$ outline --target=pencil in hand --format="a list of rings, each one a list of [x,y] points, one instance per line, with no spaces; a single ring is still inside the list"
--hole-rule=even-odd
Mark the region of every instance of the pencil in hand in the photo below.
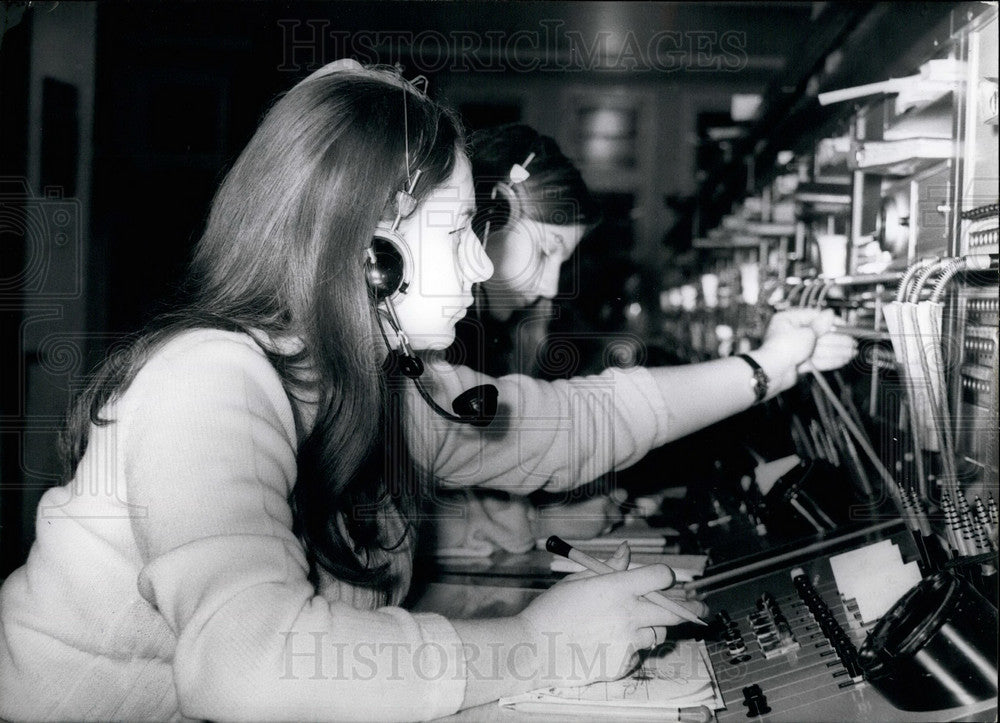
[[[546,549],[552,553],[569,559],[581,565],[591,571],[599,574],[617,572],[614,568],[582,551],[575,548],[558,536],[552,535],[546,541]],[[702,625],[707,625],[707,623],[679,603],[655,591],[651,591],[641,597],[677,615],[687,621]]]

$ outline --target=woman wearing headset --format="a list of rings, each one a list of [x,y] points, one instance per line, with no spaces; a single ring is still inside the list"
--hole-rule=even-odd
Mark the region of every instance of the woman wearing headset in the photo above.
[[[475,207],[471,172],[454,117],[394,74],[339,61],[314,73],[274,104],[215,196],[190,272],[194,300],[108,360],[76,406],[66,434],[70,481],[47,492],[39,505],[37,536],[28,560],[0,588],[0,719],[210,719],[395,720],[432,718],[538,686],[618,677],[679,618],[639,596],[673,584],[671,569],[656,565],[625,572],[627,554],[613,558],[614,573],[563,580],[509,619],[452,620],[399,608],[409,586],[418,506],[431,481],[457,486],[480,484],[511,489],[568,488],[640,455],[685,428],[684,404],[667,406],[662,390],[683,379],[646,370],[606,373],[613,409],[577,396],[574,383],[536,384],[525,397],[518,379],[494,379],[434,362],[418,370],[416,352],[445,348],[472,299],[471,286],[492,273],[468,222]],[[791,320],[758,354],[776,391],[793,382],[796,361],[844,361],[803,319]],[[725,360],[712,371],[712,386],[731,392],[695,420],[733,412],[754,402],[751,376],[741,360]],[[430,406],[491,381],[499,388],[500,408],[490,427],[477,427],[492,410],[458,405],[451,422]],[[615,444],[602,444],[600,431],[615,427]]]
[[[538,360],[554,317],[568,315],[572,308],[555,304],[563,264],[572,256],[583,238],[600,221],[600,209],[574,164],[562,153],[555,141],[524,124],[512,124],[480,130],[469,139],[477,206],[473,225],[494,268],[494,274],[475,288],[476,302],[456,329],[456,342],[448,351],[448,359],[496,377],[515,373],[543,379],[547,374]],[[554,533],[572,538],[593,537],[623,518],[618,504],[624,500],[620,490],[609,490],[610,496],[581,488],[569,492],[577,503],[532,505],[526,498],[494,492],[460,493],[466,516],[443,518],[436,528],[439,546],[446,551],[471,551],[493,547],[517,553],[533,548],[536,540]],[[585,363],[589,336],[585,334],[558,349],[576,366],[594,367]]]
[[[448,351],[448,360],[497,376],[516,374],[545,378],[598,372],[608,366],[607,354],[586,322],[575,323],[575,304],[602,293],[600,274],[582,276],[575,264],[568,303],[557,304],[561,269],[600,220],[600,209],[573,163],[551,138],[522,123],[484,129],[471,136],[469,145],[476,193],[476,212],[473,225],[495,270],[491,277],[476,287],[476,302],[456,330],[456,341]],[[495,546],[511,552],[524,552],[551,533],[576,538],[594,537],[622,518],[619,506],[625,491],[603,482],[598,490],[577,488],[561,496],[535,494],[536,507],[523,496],[463,491],[466,516],[445,518],[436,526],[440,546],[453,550]],[[712,408],[711,392],[700,384],[731,361],[655,371],[668,379],[676,372],[677,385],[663,388],[690,433],[724,417],[704,414]],[[831,334],[823,340],[841,352],[853,349],[852,341]],[[546,351],[545,342],[552,324],[562,329],[557,347]],[[780,314],[769,332],[771,337],[790,320]],[[546,361],[571,370],[546,370]],[[695,387],[685,388],[685,377],[700,381]],[[743,362],[756,364],[757,351]]]
[[[66,440],[71,480],[47,492],[39,507],[36,541],[28,559],[0,588],[0,720],[167,719],[397,720],[430,718],[544,684],[617,677],[678,618],[637,596],[673,583],[666,566],[570,580],[550,589],[516,617],[456,622],[400,609],[411,575],[415,512],[423,485],[433,476],[454,484],[542,485],[519,468],[526,453],[548,479],[576,480],[580,460],[569,460],[547,429],[528,431],[516,446],[500,436],[484,440],[473,425],[428,422],[428,408],[394,367],[409,368],[411,351],[446,347],[472,298],[471,286],[492,271],[469,224],[474,207],[471,172],[454,117],[392,73],[339,62],[302,81],[273,106],[219,189],[190,271],[194,300],[106,362],[73,411]],[[450,400],[474,384],[467,370],[430,380],[426,389]],[[661,430],[663,412],[650,406],[631,452],[639,454]],[[540,415],[532,402],[503,401],[523,419]],[[600,664],[573,674],[574,655]],[[387,343],[397,364],[383,365]],[[549,389],[549,404],[566,391]]]

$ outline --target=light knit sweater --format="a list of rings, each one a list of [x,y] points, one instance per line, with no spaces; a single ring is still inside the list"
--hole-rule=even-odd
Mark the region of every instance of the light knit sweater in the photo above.
[[[325,577],[317,592],[308,581],[305,552],[294,534],[287,498],[295,480],[297,441],[311,416],[303,404],[295,413],[277,374],[250,336],[215,330],[194,330],[176,336],[152,356],[123,395],[104,411],[115,423],[91,429],[90,443],[72,482],[45,492],[38,510],[36,540],[26,564],[11,575],[0,590],[0,719],[114,720],[203,718],[265,720],[415,720],[451,714],[463,703],[467,670],[460,640],[450,622],[436,614],[412,614],[397,606],[410,577],[412,551],[403,549],[392,560],[404,583],[392,605],[380,607],[371,592]],[[542,383],[521,376],[497,379],[502,405],[498,419],[486,430],[441,421],[415,395],[407,395],[407,440],[413,456],[446,485],[486,485],[525,493],[538,488],[565,489],[632,462],[667,439],[667,407],[647,371],[635,368],[566,382]],[[466,369],[431,364],[427,377],[439,401],[486,379]]]

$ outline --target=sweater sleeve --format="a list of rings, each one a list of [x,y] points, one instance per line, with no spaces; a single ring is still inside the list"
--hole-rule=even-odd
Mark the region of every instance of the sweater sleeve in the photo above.
[[[143,510],[132,521],[143,564],[138,582],[141,595],[161,613],[177,637],[174,676],[182,715],[202,719],[361,720],[427,719],[449,714],[460,708],[465,688],[465,664],[461,643],[451,623],[434,614],[411,614],[395,606],[366,611],[316,595],[308,580],[304,551],[291,530],[292,516],[286,500],[296,475],[294,424],[290,404],[272,366],[243,336],[213,336],[172,342],[143,367],[127,396],[133,398],[123,432],[129,500]]]
[[[600,374],[544,383],[521,374],[492,378],[465,367],[452,366],[434,357],[428,362],[425,378],[436,401],[447,409],[460,392],[480,384],[493,384],[499,388],[498,415],[487,428],[447,421],[437,415],[412,391],[407,391],[408,441],[412,456],[446,486],[486,486],[523,495],[536,490],[563,491],[590,482],[608,471],[626,468],[668,440],[670,411],[650,373],[645,368],[609,369]]]

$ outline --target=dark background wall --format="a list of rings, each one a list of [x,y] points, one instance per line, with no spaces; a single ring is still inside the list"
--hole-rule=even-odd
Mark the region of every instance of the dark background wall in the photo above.
[[[601,192],[633,195],[639,258],[650,257],[671,219],[663,196],[690,194],[695,188],[699,157],[698,118],[708,114],[728,116],[732,94],[760,92],[780,67],[812,10],[809,3],[702,4],[698,3],[332,3],[102,4],[98,6],[95,195],[95,230],[109,241],[107,275],[117,294],[128,294],[140,304],[114,304],[107,323],[115,329],[128,327],[144,314],[146,305],[176,274],[196,233],[221,172],[249,137],[271,99],[318,65],[348,54],[365,62],[400,63],[408,77],[426,75],[432,93],[461,109],[472,127],[520,119],[555,137],[572,156],[577,148],[573,112],[596,103],[636,108],[636,164],[627,170],[583,167],[589,184]]]

